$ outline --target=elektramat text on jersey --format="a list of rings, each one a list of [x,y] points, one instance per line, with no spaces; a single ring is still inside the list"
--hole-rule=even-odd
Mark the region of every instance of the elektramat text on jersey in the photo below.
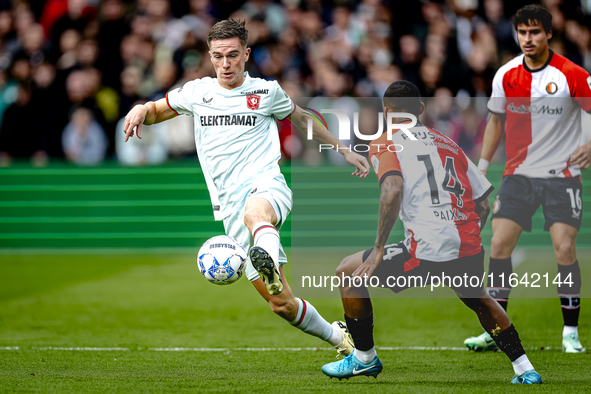
[[[251,115],[210,115],[206,116],[199,116],[201,122],[201,126],[230,126],[235,125],[252,126],[256,126],[257,116]]]

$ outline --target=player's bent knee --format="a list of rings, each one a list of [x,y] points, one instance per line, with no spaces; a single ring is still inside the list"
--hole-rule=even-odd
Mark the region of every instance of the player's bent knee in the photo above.
[[[244,222],[247,227],[250,228],[255,224],[259,222],[264,221],[263,217],[255,210],[253,209],[248,209],[245,211],[244,218]]]
[[[507,258],[511,257],[513,246],[513,240],[509,239],[505,239],[500,236],[494,236],[491,240],[491,255],[495,258]]]
[[[344,258],[339,265],[336,270],[336,275],[340,278],[349,276],[359,267],[360,263],[355,255],[351,255]]]
[[[561,265],[566,265],[574,263],[576,258],[575,247],[575,243],[569,240],[560,243],[559,245],[555,246],[555,252],[558,262],[563,264]]]

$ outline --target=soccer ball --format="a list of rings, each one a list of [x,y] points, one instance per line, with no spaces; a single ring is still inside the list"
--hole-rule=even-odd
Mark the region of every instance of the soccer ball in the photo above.
[[[234,239],[225,235],[212,237],[203,244],[198,253],[198,266],[201,273],[205,279],[212,283],[219,285],[227,285],[236,282],[242,275],[246,265],[247,257],[245,249]]]

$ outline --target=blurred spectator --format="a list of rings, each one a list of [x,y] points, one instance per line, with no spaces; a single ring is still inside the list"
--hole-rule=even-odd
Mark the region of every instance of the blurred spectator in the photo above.
[[[34,113],[30,105],[31,101],[31,88],[25,85],[18,86],[18,95],[15,102],[7,108],[4,114],[0,130],[0,166],[8,166],[12,158],[21,159],[32,159],[34,165],[43,166],[47,160],[47,155],[43,148],[43,136],[39,127],[36,117],[30,115]]]
[[[468,157],[474,161],[478,160],[481,150],[482,140],[486,123],[486,118],[481,116],[473,107],[470,107],[464,111],[460,122],[454,122],[455,127],[450,136],[464,151]]]
[[[70,122],[66,126],[62,134],[62,143],[64,152],[67,158],[74,163],[80,165],[96,165],[101,163],[106,157],[107,145],[107,139],[104,131],[100,124],[95,120],[91,111],[85,108],[78,108],[73,111]]]
[[[432,98],[425,100],[425,111],[421,118],[423,123],[450,137],[454,134],[454,130],[457,128],[457,123],[461,123],[461,116],[458,109],[454,104],[454,100],[452,92],[448,88],[442,87],[435,91]]]
[[[122,61],[120,51],[121,42],[126,35],[129,34],[130,28],[125,19],[125,6],[121,0],[106,0],[102,2],[99,15],[100,24],[97,36],[98,51],[97,68],[102,71],[103,79],[103,84],[117,89],[119,86],[119,75],[122,70]]]
[[[147,164],[152,165],[159,164],[165,161],[168,156],[168,138],[165,124],[156,124],[151,126],[143,125],[141,131],[142,139],[132,138],[125,142],[125,136],[124,127],[125,116],[118,123],[116,129],[116,148],[117,158],[120,163],[129,166],[138,166]],[[142,101],[133,105],[146,103]]]
[[[419,72],[421,57],[421,43],[414,35],[403,35],[399,41],[399,46],[400,50],[397,62],[406,80],[407,80],[418,86],[419,84]]]

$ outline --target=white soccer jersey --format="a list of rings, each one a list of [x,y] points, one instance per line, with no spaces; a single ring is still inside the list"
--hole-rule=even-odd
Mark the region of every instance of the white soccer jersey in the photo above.
[[[183,114],[195,117],[195,141],[198,154],[212,202],[215,220],[222,220],[233,212],[244,200],[245,195],[257,184],[263,184],[265,180],[279,177],[283,180],[278,163],[281,156],[280,145],[275,117],[282,121],[294,111],[295,105],[289,97],[280,87],[277,82],[254,78],[245,73],[245,80],[242,86],[229,90],[219,85],[217,79],[207,77],[187,82],[183,87],[170,91],[166,96],[167,103],[176,114]]]
[[[500,68],[495,75],[493,82],[493,94],[487,106],[492,113],[506,114],[506,151],[507,159],[503,176],[516,174],[536,178],[569,177],[578,176],[580,171],[570,164],[570,157],[579,145],[582,136],[581,117],[581,107],[584,111],[591,112],[591,78],[585,70],[560,55],[551,52],[547,63],[542,69],[530,71],[524,62],[524,55],[518,56]]]
[[[477,254],[481,251],[480,217],[474,212],[476,204],[486,198],[494,188],[452,139],[432,129],[421,125],[410,129],[417,141],[410,140],[402,131],[397,131],[389,142],[386,132],[371,144],[369,153],[370,161],[381,184],[386,176],[394,174],[403,176],[403,193],[399,216],[403,222],[405,230],[405,245],[414,258],[442,262]]]

